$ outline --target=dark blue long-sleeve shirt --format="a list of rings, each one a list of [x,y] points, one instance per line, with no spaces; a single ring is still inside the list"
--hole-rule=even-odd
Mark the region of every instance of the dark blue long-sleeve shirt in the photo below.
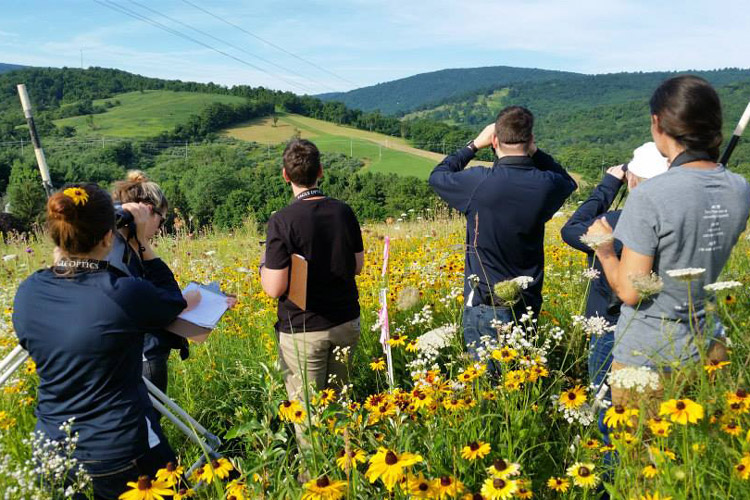
[[[622,210],[608,211],[622,186],[622,181],[611,175],[605,175],[601,182],[592,192],[589,198],[583,203],[578,208],[561,230],[562,239],[569,245],[587,254],[589,267],[593,267],[599,271],[599,277],[592,281],[585,313],[587,317],[600,316],[605,318],[612,324],[616,324],[618,316],[607,311],[612,296],[612,292],[600,263],[595,257],[595,251],[580,241],[580,237],[585,235],[591,225],[598,219],[604,216],[612,228],[616,226]],[[615,244],[616,254],[621,255],[622,245],[616,239]]]
[[[479,167],[464,169],[475,153],[467,147],[445,158],[431,173],[429,183],[438,195],[452,207],[465,214],[467,218],[465,276],[476,275],[480,281],[471,305],[478,305],[490,295],[490,287],[498,282],[521,276],[533,277],[533,281],[523,293],[523,301],[520,306],[531,306],[537,310],[541,308],[544,264],[544,236],[545,224],[577,187],[573,179],[551,156],[539,150],[532,156],[507,156],[495,161],[491,168]],[[472,286],[467,278],[464,289],[465,298],[470,296]]]
[[[29,277],[19,286],[14,303],[13,323],[21,345],[27,350],[36,364],[40,382],[38,390],[37,427],[51,439],[59,440],[65,437],[58,427],[70,418],[75,417],[73,431],[80,434],[75,456],[81,460],[114,460],[135,458],[149,450],[147,416],[151,411],[151,404],[141,375],[144,332],[165,327],[187,306],[180,289],[168,267],[159,259],[144,262],[144,278],[127,277],[115,269],[81,272],[63,277],[50,269],[40,270]]]

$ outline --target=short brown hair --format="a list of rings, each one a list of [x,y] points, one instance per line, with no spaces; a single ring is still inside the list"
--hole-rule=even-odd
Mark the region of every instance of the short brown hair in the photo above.
[[[47,225],[51,238],[66,256],[75,256],[88,253],[102,240],[109,231],[114,229],[115,215],[112,199],[106,191],[97,185],[92,183],[67,185],[60,191],[51,196],[47,203]]]
[[[667,79],[656,89],[650,100],[650,113],[659,117],[659,128],[688,150],[707,152],[714,161],[718,160],[722,141],[722,111],[719,96],[709,82],[702,78],[690,74]]]
[[[499,142],[505,144],[528,144],[532,138],[534,119],[533,115],[527,108],[520,106],[510,106],[501,110],[496,119],[495,126],[495,131]]]
[[[309,187],[314,185],[318,177],[319,172],[321,168],[320,153],[317,147],[310,141],[303,139],[293,139],[286,147],[283,154],[283,166],[290,180],[296,185],[303,187]]]

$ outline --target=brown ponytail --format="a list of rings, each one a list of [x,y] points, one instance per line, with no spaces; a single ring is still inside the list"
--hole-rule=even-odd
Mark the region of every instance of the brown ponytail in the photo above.
[[[722,112],[719,96],[710,84],[702,78],[690,75],[685,75],[668,79],[659,86],[651,97],[650,104],[651,114],[659,117],[659,124],[661,131],[674,138],[680,144],[690,151],[706,151],[715,162],[719,157],[722,140]]]
[[[168,206],[168,202],[163,192],[157,183],[150,181],[146,174],[139,170],[130,170],[127,175],[126,180],[116,182],[113,187],[112,193],[112,197],[116,202],[123,203],[143,203],[151,205],[155,208],[162,214],[166,216]]]
[[[111,198],[106,191],[94,183],[67,185],[60,191],[51,196],[47,203],[47,227],[54,242],[67,256],[76,256],[89,253],[105,236],[109,231],[114,229],[114,209]]]

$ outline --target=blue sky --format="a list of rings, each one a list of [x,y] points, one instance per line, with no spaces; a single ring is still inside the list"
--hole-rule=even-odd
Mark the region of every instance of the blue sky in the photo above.
[[[309,93],[350,89],[444,68],[504,65],[566,70],[588,73],[750,67],[750,4],[744,1],[536,0],[350,0],[344,1],[322,0],[188,0],[271,43],[265,42],[179,0],[27,0],[3,0],[0,18],[0,62],[45,66],[80,66],[82,49],[84,66],[114,67],[149,76],[226,84],[246,84]],[[101,3],[129,9],[244,61],[233,59],[110,8]],[[184,24],[163,18],[160,13]]]

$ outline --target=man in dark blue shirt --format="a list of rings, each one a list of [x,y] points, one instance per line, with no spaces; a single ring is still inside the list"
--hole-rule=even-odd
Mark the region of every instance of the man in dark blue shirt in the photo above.
[[[571,176],[551,157],[536,147],[533,132],[533,114],[525,108],[513,105],[501,111],[495,123],[489,125],[468,145],[443,160],[431,173],[429,181],[436,193],[452,207],[466,215],[467,219],[464,297],[466,301],[463,322],[465,343],[474,357],[478,358],[476,350],[484,336],[496,337],[496,330],[489,325],[493,319],[507,322],[519,319],[528,305],[536,315],[541,310],[544,262],[544,224],[551,218],[577,186]],[[521,299],[511,308],[500,302],[491,290],[496,283],[523,276],[531,278],[521,293]],[[465,168],[478,150],[490,146],[498,157],[491,168]]]

